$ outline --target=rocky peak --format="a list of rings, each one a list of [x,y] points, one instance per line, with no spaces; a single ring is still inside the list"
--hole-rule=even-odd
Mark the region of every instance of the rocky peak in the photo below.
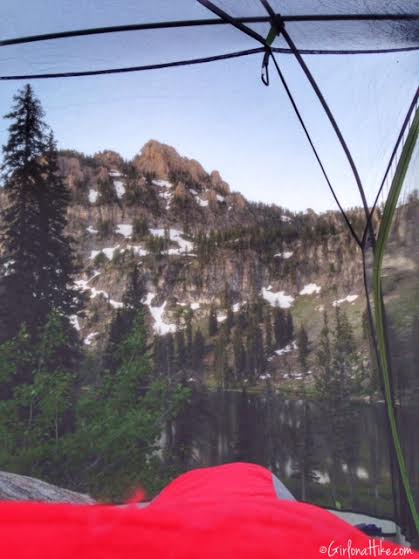
[[[230,189],[228,184],[224,181],[222,179],[220,173],[216,170],[215,170],[211,172],[210,177],[210,183],[212,188],[222,195],[227,195],[230,193]]]
[[[89,156],[70,150],[60,151],[60,170],[72,193],[72,199],[68,212],[68,231],[76,241],[82,272],[76,281],[77,287],[86,294],[87,303],[84,313],[71,318],[86,346],[96,352],[106,341],[106,334],[116,311],[124,306],[124,296],[130,271],[136,266],[140,268],[147,287],[146,305],[149,311],[150,335],[177,331],[180,314],[188,307],[194,312],[194,323],[204,325],[211,305],[217,304],[221,322],[225,309],[221,301],[227,284],[236,311],[257,293],[267,307],[279,305],[292,306],[296,319],[304,322],[312,335],[320,323],[321,310],[337,301],[362,307],[361,297],[355,301],[362,289],[358,254],[349,254],[354,245],[348,244],[341,217],[335,211],[318,215],[311,210],[297,215],[277,206],[248,202],[240,193],[232,192],[218,171],[206,172],[200,163],[181,155],[172,147],[151,139],[132,161],[124,161],[120,155],[109,150]],[[0,193],[0,207],[5,203]]]
[[[227,184],[223,182],[217,170],[210,175],[205,171],[200,163],[193,159],[181,156],[173,147],[159,142],[155,140],[149,140],[143,147],[139,155],[135,157],[133,163],[137,171],[141,174],[151,179],[165,180],[175,183],[182,183],[190,187],[201,187],[206,184],[219,189],[227,193],[229,189]]]
[[[113,151],[109,150],[105,150],[94,155],[94,159],[101,165],[105,167],[110,170],[115,169],[121,170],[124,163],[122,157],[117,153]]]

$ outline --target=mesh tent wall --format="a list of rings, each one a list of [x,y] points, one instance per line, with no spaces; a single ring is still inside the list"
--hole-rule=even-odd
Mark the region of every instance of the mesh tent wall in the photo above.
[[[416,387],[417,375],[412,368],[414,341],[417,329],[417,306],[401,320],[394,304],[395,294],[391,282],[391,255],[403,241],[401,222],[414,223],[415,194],[405,204],[397,202],[400,191],[415,190],[414,180],[417,169],[417,147],[411,147],[417,135],[417,118],[412,120],[418,97],[417,78],[419,42],[419,3],[414,0],[395,1],[361,0],[340,1],[274,0],[270,2],[253,0],[231,1],[163,2],[163,9],[157,13],[150,4],[127,2],[123,10],[115,11],[112,1],[100,7],[65,0],[59,4],[46,0],[41,2],[35,18],[23,18],[25,2],[0,15],[0,81],[63,79],[158,70],[251,56],[260,56],[262,78],[267,86],[272,80],[273,74],[277,74],[328,186],[332,191],[355,242],[363,252],[367,269],[369,253],[375,262],[373,283],[369,282],[370,275],[366,269],[366,282],[371,308],[370,316],[387,407],[389,426],[389,444],[393,457],[396,501],[400,521],[413,540],[419,528],[417,508],[417,468],[409,462],[407,441],[400,442],[408,416],[408,404],[404,405],[407,391]],[[316,57],[340,56],[342,66],[353,56],[380,57],[390,53],[409,60],[400,84],[400,119],[390,124],[394,138],[387,141],[387,157],[382,166],[384,180],[368,197],[354,155],[357,146],[349,142],[327,99],[327,85],[318,80],[311,69]],[[328,127],[335,140],[364,210],[363,230],[356,229],[342,206],[337,176],[329,173],[329,156],[324,154],[317,135],[306,122],[298,91],[292,89],[292,77],[287,70],[290,59],[304,75]],[[374,214],[380,195],[386,195],[385,189],[398,159],[402,167],[396,169],[380,231],[374,231]],[[404,279],[409,293],[416,283],[411,269]],[[97,36],[106,36],[106,49],[95,49]],[[398,282],[398,297],[404,297],[403,282]],[[397,399],[402,403],[396,414]],[[53,11],[54,18],[47,17]]]

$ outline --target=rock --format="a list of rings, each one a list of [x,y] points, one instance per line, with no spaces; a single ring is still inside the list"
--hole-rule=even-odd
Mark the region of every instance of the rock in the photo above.
[[[94,504],[95,502],[90,496],[65,489],[56,486],[31,477],[0,471],[0,500],[15,501],[29,501],[70,503],[79,504]]]
[[[134,166],[138,172],[147,176],[165,180],[178,180],[187,177],[192,184],[199,183],[208,177],[201,164],[195,160],[180,156],[174,148],[154,140],[150,140],[143,147],[139,156],[136,157],[133,162]]]
[[[211,172],[210,177],[210,183],[212,187],[213,188],[218,191],[219,194],[224,195],[228,195],[230,192],[229,184],[222,180],[220,173],[216,170],[215,170]]]

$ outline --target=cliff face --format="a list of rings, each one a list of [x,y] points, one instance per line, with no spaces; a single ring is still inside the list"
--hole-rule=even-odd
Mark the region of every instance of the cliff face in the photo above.
[[[148,315],[150,334],[164,334],[182,327],[182,314],[188,306],[193,313],[193,322],[205,329],[210,305],[215,304],[220,322],[225,318],[225,292],[235,313],[249,298],[260,295],[267,305],[291,308],[296,324],[304,322],[312,339],[321,328],[322,310],[345,304],[353,323],[359,325],[364,307],[360,254],[346,232],[340,214],[334,212],[318,215],[311,211],[301,214],[294,214],[280,207],[249,203],[240,193],[232,192],[217,170],[208,174],[198,162],[180,156],[174,148],[151,140],[131,162],[124,161],[118,153],[107,151],[88,157],[76,152],[62,151],[59,158],[60,170],[72,194],[72,202],[68,211],[68,232],[74,239],[83,270],[76,283],[86,295],[87,305],[83,314],[71,318],[88,349],[100,350],[106,340],[107,329],[117,309],[123,306],[123,299],[130,270],[137,265],[146,281]]]
[[[315,334],[320,327],[322,309],[338,304],[354,307],[354,321],[359,319],[363,306],[360,255],[344,229],[340,215],[334,212],[318,215],[311,211],[297,215],[278,207],[249,203],[241,194],[231,191],[218,172],[207,173],[198,162],[180,156],[172,147],[150,140],[132,161],[126,162],[116,153],[108,151],[89,157],[73,152],[61,152],[60,169],[72,193],[72,203],[69,209],[69,232],[75,239],[84,270],[77,284],[86,294],[88,303],[84,315],[72,318],[86,345],[100,349],[105,333],[116,308],[122,307],[128,272],[137,264],[146,280],[150,332],[163,334],[181,327],[182,310],[190,306],[195,322],[203,324],[212,303],[218,308],[219,321],[223,320],[223,295],[227,289],[235,312],[252,296],[259,293],[268,305],[292,308],[297,321],[303,321]]]

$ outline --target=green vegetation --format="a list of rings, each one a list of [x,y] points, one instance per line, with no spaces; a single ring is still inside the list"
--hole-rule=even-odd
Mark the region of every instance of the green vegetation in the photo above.
[[[140,241],[142,240],[149,235],[149,230],[148,223],[145,217],[138,217],[140,218],[135,218],[133,221],[133,235],[132,233],[133,240]]]
[[[58,173],[56,147],[43,122],[42,110],[28,87],[17,98],[3,172],[9,204],[3,215],[5,245],[1,265],[6,272],[0,280],[0,441],[0,459],[4,468],[40,477],[111,500],[120,499],[131,488],[144,484],[153,494],[174,474],[193,463],[194,442],[190,426],[197,421],[189,407],[192,392],[196,398],[201,386],[249,393],[279,387],[306,398],[317,396],[350,421],[346,406],[353,397],[370,393],[361,353],[356,353],[354,339],[358,340],[363,302],[348,306],[346,315],[338,308],[330,331],[327,317],[320,334],[318,304],[323,296],[297,296],[291,310],[270,306],[259,294],[266,269],[270,274],[288,274],[296,283],[301,281],[295,260],[274,257],[298,237],[308,242],[321,243],[326,255],[329,235],[345,235],[334,213],[318,216],[313,212],[295,216],[275,207],[249,204],[254,217],[250,225],[223,230],[209,227],[208,235],[186,219],[189,195],[179,184],[173,204],[182,215],[184,231],[194,244],[199,258],[168,258],[166,252],[173,244],[168,235],[151,235],[149,226],[157,227],[163,202],[158,185],[149,185],[132,164],[125,167],[126,189],[123,204],[141,203],[141,214],[133,222],[133,239],[150,253],[141,259],[120,242],[121,250],[114,248],[112,260],[101,251],[89,265],[90,272],[99,267],[107,282],[127,279],[122,308],[113,311],[104,294],[94,297],[85,311],[89,326],[99,331],[92,346],[82,346],[79,333],[73,328],[77,315],[83,322],[83,299],[73,287],[77,268],[72,239],[64,234],[69,195]],[[298,440],[292,450],[293,470],[303,499],[315,488],[318,468],[309,406],[305,407],[302,422],[293,431]],[[206,264],[224,257],[224,250],[239,261],[241,278],[230,285],[222,279],[212,304],[201,303],[199,314],[176,302],[180,291],[207,290]],[[173,313],[173,333],[151,337],[151,318],[143,304],[150,281],[159,297],[166,296],[167,310]],[[118,203],[111,178],[99,181],[100,203]],[[114,234],[115,224],[107,218],[96,224],[100,241]],[[330,440],[338,441],[343,427],[332,414]],[[249,429],[244,418],[238,428],[238,439],[245,442]],[[92,180],[104,167],[88,161]],[[24,130],[25,111],[30,113],[33,130]],[[340,449],[339,460],[350,459],[351,447]],[[88,186],[83,177],[75,195]],[[239,404],[246,410],[247,396]]]
[[[77,270],[72,240],[64,232],[67,222],[66,214],[70,196],[58,172],[57,153],[53,137],[43,120],[42,108],[29,85],[17,94],[12,112],[6,117],[12,120],[2,170],[8,202],[2,216],[3,230],[2,265],[6,264],[6,273],[1,277],[0,290],[0,461],[3,469],[31,475],[89,492],[104,498],[121,499],[129,489],[144,485],[152,492],[162,488],[175,465],[168,466],[158,452],[158,441],[164,426],[180,413],[190,392],[180,381],[162,373],[154,374],[149,352],[142,300],[144,293],[143,280],[136,266],[131,270],[123,307],[114,315],[102,363],[83,355],[78,334],[69,317],[82,312],[83,298],[73,286]],[[104,203],[111,202],[109,183],[99,185]],[[100,227],[100,236],[109,235],[111,223],[104,221]],[[197,335],[195,354],[203,356],[202,342]],[[95,265],[104,264],[101,252],[94,261]]]
[[[101,239],[105,239],[113,235],[115,227],[115,226],[112,220],[108,219],[102,219],[98,221],[97,225],[98,237]]]
[[[118,202],[118,198],[115,189],[114,185],[111,179],[99,179],[97,184],[98,188],[99,195],[99,199],[102,204],[112,204]]]

